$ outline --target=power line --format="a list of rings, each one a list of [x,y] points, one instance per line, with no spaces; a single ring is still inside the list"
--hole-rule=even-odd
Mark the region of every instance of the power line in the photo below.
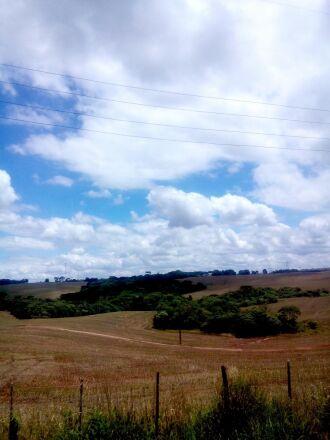
[[[87,81],[93,83],[119,87],[165,94],[199,98],[232,102],[236,102],[250,104],[266,105],[276,107],[301,110],[326,112],[330,113],[330,109],[297,106],[273,103],[263,101],[247,100],[235,98],[230,98],[219,96],[214,96],[175,91],[170,90],[158,89],[140,86],[97,80],[84,77],[58,73],[40,69],[27,67],[4,63],[0,63],[1,66],[24,70],[56,76],[70,79]]]
[[[98,119],[109,120],[113,121],[146,125],[150,126],[154,126],[170,128],[189,129],[193,130],[214,132],[229,133],[247,134],[256,135],[273,136],[280,137],[290,137],[294,138],[315,140],[324,141],[329,141],[330,138],[322,137],[306,136],[285,134],[248,131],[236,130],[222,129],[199,127],[187,126],[168,124],[132,120],[115,118],[107,116],[95,115],[89,113],[79,112],[62,109],[57,109],[49,107],[19,103],[4,100],[0,100],[0,104],[1,103],[38,110],[57,112],[74,115],[75,116],[84,116],[93,118]]]
[[[64,125],[41,122],[34,121],[8,117],[0,116],[0,119],[24,123],[33,124],[58,128],[70,129],[80,131],[84,131],[103,134],[132,138],[157,141],[162,141],[179,143],[198,144],[210,145],[226,147],[235,147],[258,148],[266,149],[283,150],[296,151],[319,152],[323,152],[330,153],[330,150],[324,149],[307,149],[295,147],[279,147],[262,145],[242,144],[233,144],[225,143],[223,144],[214,142],[204,141],[198,141],[183,139],[162,138],[149,136],[144,136],[121,133],[106,131],[97,130]]]
[[[293,119],[277,117],[273,117],[262,115],[255,115],[234,113],[211,111],[196,109],[167,106],[134,102],[130,101],[120,100],[110,98],[98,97],[75,92],[62,91],[46,88],[39,87],[21,83],[5,81],[6,80],[0,80],[0,83],[3,83],[16,86],[24,87],[48,93],[61,94],[72,96],[83,97],[85,98],[103,101],[140,106],[144,107],[165,109],[170,110],[174,110],[187,112],[191,112],[201,114],[207,114],[227,116],[242,117],[252,118],[256,119],[273,120],[289,122],[293,122],[313,124],[324,125],[330,125],[330,122],[320,121],[311,121],[307,120]]]

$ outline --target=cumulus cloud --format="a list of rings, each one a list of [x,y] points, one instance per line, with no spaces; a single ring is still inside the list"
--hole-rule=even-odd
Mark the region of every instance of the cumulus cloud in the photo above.
[[[58,275],[65,266],[72,277],[118,275],[140,273],[146,270],[165,271],[179,268],[189,270],[220,268],[275,268],[283,266],[283,261],[288,261],[291,267],[330,266],[329,252],[330,248],[330,218],[326,214],[307,217],[294,227],[281,223],[269,207],[252,201],[245,197],[228,194],[218,197],[207,197],[199,193],[187,193],[172,187],[156,187],[148,193],[150,212],[143,216],[136,216],[124,226],[112,223],[105,219],[79,212],[70,218],[56,217],[42,218],[21,215],[9,209],[0,214],[1,247],[11,254],[1,267],[0,275],[26,276],[28,271],[30,277],[37,279]],[[52,254],[46,258],[36,255],[32,257],[20,254],[21,249],[29,249],[40,253],[52,250]]]
[[[197,193],[187,193],[174,188],[160,187],[150,191],[148,198],[151,208],[159,215],[169,220],[170,226],[180,226],[190,228],[198,225],[213,224],[217,222],[221,224],[240,225],[248,224],[265,225],[272,225],[276,223],[276,215],[268,206],[257,203],[253,203],[245,197],[229,194],[219,197],[207,197]]]
[[[6,116],[82,129],[55,127],[22,123],[20,127],[27,135],[14,141],[9,150],[22,156],[34,156],[60,171],[47,182],[69,187],[73,183],[64,175],[72,171],[92,188],[85,196],[108,198],[118,190],[123,196],[113,196],[113,204],[119,204],[128,197],[123,191],[141,189],[148,191],[149,209],[145,215],[134,214],[124,225],[113,224],[109,219],[84,214],[49,216],[45,211],[39,216],[18,214],[14,208],[18,199],[7,172],[0,170],[0,225],[2,244],[14,255],[1,263],[3,274],[44,276],[59,273],[66,263],[74,276],[135,273],[147,270],[192,269],[267,265],[274,268],[283,259],[301,267],[329,265],[329,231],[328,227],[330,164],[328,143],[330,136],[328,112],[314,109],[327,109],[330,97],[328,64],[323,61],[330,58],[328,17],[324,14],[316,14],[267,2],[246,1],[188,0],[168,3],[145,0],[130,1],[100,0],[98,7],[86,0],[59,1],[41,0],[10,2],[0,0],[2,15],[0,61],[59,73],[63,76],[6,68],[1,68],[0,79],[92,96],[98,99],[62,94],[56,97],[35,92],[23,95],[21,87],[2,83],[2,92],[14,99],[25,97],[27,104],[46,104],[73,111],[76,115],[5,106]],[[179,190],[181,180],[201,176],[216,175],[213,196]],[[276,216],[276,206],[309,212],[298,226]],[[236,195],[226,182],[243,175],[248,187],[245,197]],[[15,253],[18,247],[43,252],[53,247],[48,259]],[[317,0],[312,8],[324,10],[327,3]],[[215,99],[200,98],[188,94],[209,96]],[[308,0],[302,0],[299,5],[309,7]],[[179,93],[154,92],[152,88]],[[88,77],[96,82],[67,76]],[[257,102],[268,102],[281,105],[262,105]],[[37,176],[35,182],[46,183]]]
[[[11,179],[9,174],[4,170],[0,170],[0,209],[4,209],[7,208],[19,199],[19,198],[11,184]]]
[[[54,244],[52,242],[44,240],[40,240],[35,238],[29,237],[11,236],[9,237],[0,238],[0,246],[4,249],[8,250],[19,249],[30,249],[49,250],[54,248]]]
[[[254,171],[254,177],[257,187],[254,193],[257,197],[266,203],[272,205],[280,206],[296,210],[315,211],[330,210],[330,194],[328,189],[330,181],[330,171],[328,166],[321,166],[313,169],[279,161],[275,163],[260,164]]]
[[[308,167],[315,174],[311,185],[319,192],[328,176],[321,167],[330,164],[329,154],[325,152],[300,152],[293,149],[326,149],[325,141],[317,139],[330,137],[326,113],[285,107],[285,105],[312,108],[325,108],[330,97],[325,60],[329,58],[328,29],[321,14],[311,14],[274,4],[251,1],[244,2],[230,1],[221,4],[216,1],[189,0],[168,5],[153,1],[119,2],[102,0],[97,10],[88,2],[73,1],[69,4],[35,1],[3,5],[4,18],[0,37],[11,35],[10,42],[0,48],[0,60],[39,67],[46,70],[62,73],[64,77],[6,69],[6,79],[23,80],[35,85],[70,91],[76,88],[101,100],[93,100],[81,97],[72,100],[73,110],[104,117],[100,119],[82,116],[77,121],[84,131],[62,130],[61,134],[39,134],[29,136],[26,140],[12,146],[12,151],[22,154],[37,155],[66,169],[80,174],[100,188],[121,190],[150,187],[215,169],[225,161],[229,173],[236,173],[242,164],[247,163],[256,168],[255,178],[256,194],[260,200],[278,206],[297,205],[298,210],[309,204],[287,189],[285,182],[277,186],[277,178],[285,180],[289,168]],[[156,93],[144,90],[106,85],[102,81],[175,91],[180,94]],[[288,166],[275,169],[278,177],[269,172],[266,179],[261,176],[271,162],[279,163],[279,159]],[[184,92],[212,96],[220,96],[226,99],[202,99],[185,95]],[[299,189],[308,192],[310,179],[300,178]],[[65,74],[94,79],[100,82],[66,79]],[[39,121],[50,116],[39,111],[29,115]],[[61,114],[63,125],[72,125],[71,117]],[[260,105],[258,101],[280,103],[283,107]],[[194,112],[170,110],[163,107],[176,107],[195,110]],[[71,18],[74,14],[79,25],[72,27]],[[154,138],[179,139],[177,142],[161,141]],[[26,51],[25,37],[28,33],[30,44]],[[322,11],[325,6],[320,1],[317,7]],[[134,106],[115,101],[138,103]],[[110,135],[103,132],[119,133],[123,136]],[[288,148],[283,150],[273,150],[268,147]],[[123,120],[137,121],[131,125]],[[151,122],[156,126],[138,123]],[[321,122],[309,124],[300,121]],[[257,144],[262,148],[249,148]],[[113,120],[114,115],[123,121]],[[273,136],[259,134],[270,132]],[[125,26],[129,20],[130,30]]]

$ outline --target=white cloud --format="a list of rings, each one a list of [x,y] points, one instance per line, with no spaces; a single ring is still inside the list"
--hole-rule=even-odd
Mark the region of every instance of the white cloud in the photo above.
[[[89,191],[85,193],[85,195],[91,198],[111,198],[112,196],[111,192],[109,190],[105,189],[101,189],[99,190],[89,190]]]
[[[0,170],[0,210],[5,209],[9,207],[15,202],[19,199],[19,198],[15,191],[11,185],[11,179],[8,173],[4,170]]]
[[[176,226],[173,222],[173,210],[168,209],[175,194],[175,189],[171,187],[171,198],[162,200],[167,206],[165,213],[172,216],[172,223],[153,207],[153,212],[145,216],[133,219],[125,226],[120,226],[99,218],[80,213],[70,218],[52,218],[44,219],[28,216],[20,216],[14,213],[0,218],[0,229],[5,235],[0,242],[13,253],[17,247],[43,251],[53,249],[52,254],[47,257],[31,257],[18,254],[6,259],[1,266],[0,276],[26,276],[30,278],[39,279],[60,274],[67,268],[67,274],[72,277],[120,275],[142,273],[147,269],[154,272],[171,270],[179,268],[189,270],[220,268],[278,268],[283,267],[283,261],[289,261],[290,267],[322,267],[330,265],[330,236],[329,232],[330,224],[328,216],[315,216],[307,218],[294,228],[278,222],[270,210],[265,210],[270,220],[265,222],[265,214],[258,204],[254,204],[246,199],[233,199],[226,196],[214,198],[219,204],[209,211],[209,218],[196,224],[196,218],[201,220],[201,213],[192,206],[201,202],[212,205],[211,200],[195,192],[194,197],[189,193],[179,194],[179,202],[183,207],[179,207],[178,212],[184,212],[183,219],[190,221],[183,228],[182,217]],[[187,213],[188,208],[182,201],[186,195],[192,202],[190,217]],[[223,210],[222,202],[230,210],[223,211],[225,223],[215,209]],[[229,218],[233,218],[233,223],[229,222]]]
[[[265,205],[257,203],[253,203],[245,197],[229,194],[219,197],[206,197],[197,193],[186,193],[175,188],[159,187],[150,191],[148,198],[151,208],[159,215],[169,220],[170,226],[181,226],[190,228],[199,225],[212,224],[216,222],[221,224],[240,225],[248,224],[267,225],[272,225],[276,223],[276,217],[273,211]]]
[[[198,193],[186,193],[180,190],[173,188],[161,187],[151,190],[148,196],[148,200],[152,209],[159,215],[169,220],[170,226],[174,226],[193,227],[198,225],[211,224],[213,211],[211,200]]]
[[[12,187],[8,173],[0,171],[0,226],[3,243],[9,245],[11,237],[16,237],[16,246],[43,251],[43,246],[55,246],[49,259],[15,255],[0,266],[4,274],[58,275],[66,264],[74,274],[137,273],[148,269],[157,270],[268,265],[274,267],[284,260],[301,267],[330,265],[328,217],[329,208],[330,156],[327,151],[330,132],[328,112],[286,108],[284,105],[327,109],[330,101],[328,64],[323,61],[330,58],[328,18],[323,14],[314,14],[265,2],[231,0],[226,2],[195,0],[168,3],[149,1],[123,2],[100,0],[99,7],[86,0],[73,0],[65,4],[42,0],[9,2],[0,0],[2,19],[0,34],[0,62],[29,66],[62,73],[65,77],[2,68],[1,79],[71,92],[77,91],[100,98],[96,100],[65,95],[53,102],[53,106],[103,117],[97,118],[36,110],[6,107],[8,115],[38,122],[80,127],[85,130],[61,129],[23,124],[29,134],[22,140],[15,140],[10,150],[16,154],[37,156],[46,162],[55,162],[59,173],[73,172],[91,185],[90,197],[110,197],[110,191],[143,188],[149,189],[150,211],[145,215],[134,214],[124,227],[80,212],[76,216],[17,215],[18,195]],[[216,197],[158,185],[180,185],[179,180],[200,174],[216,176],[212,182]],[[281,223],[270,205],[314,212],[297,226]],[[246,180],[254,200],[228,193],[227,178],[232,182],[240,169],[239,178],[233,183],[246,190]],[[183,95],[186,93],[284,104],[280,107],[217,99],[203,99]],[[106,85],[102,81],[182,92],[178,95]],[[23,96],[19,87],[2,85],[3,92],[19,98]],[[96,83],[68,78],[64,75],[74,75],[101,81]],[[197,109],[193,112],[152,107],[157,106]],[[72,185],[60,175],[54,177],[58,184]],[[157,125],[116,121],[111,118],[153,123]],[[238,113],[261,118],[224,115],[215,113]],[[318,0],[314,7],[322,11],[327,4]],[[140,103],[148,106],[119,103],[115,100]],[[40,103],[37,91],[31,104]],[[155,138],[182,140],[176,143]],[[46,183],[39,177],[35,177],[35,183]],[[113,198],[113,204],[123,200],[118,196]],[[157,124],[193,127],[188,129]],[[319,123],[290,122],[286,119]],[[118,136],[98,132],[123,133]],[[298,5],[311,6],[305,0]],[[270,136],[252,133],[274,133]]]
[[[185,1],[165,6],[161,2],[139,1],[133,4],[129,2],[101,1],[102,6],[97,9],[87,2],[72,1],[64,9],[53,3],[35,0],[28,5],[23,2],[9,4],[2,0],[4,19],[0,34],[4,42],[9,34],[11,40],[0,48],[0,60],[39,67],[46,70],[104,81],[229,98],[320,108],[326,107],[330,97],[327,66],[324,60],[329,58],[328,31],[321,14],[313,14],[250,0],[243,3],[235,0],[224,2]],[[280,182],[290,167],[308,167],[315,175],[312,185],[318,193],[328,176],[321,168],[330,164],[328,153],[290,151],[291,147],[308,149],[319,148],[326,149],[324,142],[313,139],[286,138],[281,135],[330,138],[326,113],[220,100],[204,100],[182,95],[168,95],[78,80],[68,80],[64,77],[7,69],[6,79],[30,81],[38,86],[68,90],[76,88],[102,100],[74,99],[74,110],[107,117],[140,121],[224,130],[237,130],[241,133],[201,131],[120,122],[108,119],[93,119],[85,116],[73,121],[68,115],[60,114],[64,125],[80,124],[83,129],[142,136],[213,142],[224,146],[150,140],[68,130],[58,135],[36,134],[11,148],[17,153],[38,155],[86,178],[93,184],[104,189],[121,189],[149,188],[155,184],[167,184],[172,180],[215,169],[224,160],[229,173],[235,173],[244,162],[256,167],[256,192],[261,200],[280,206],[293,204],[298,209],[304,209],[305,202],[285,187],[259,177],[262,167],[279,160],[288,166],[276,168]],[[261,116],[265,119],[184,112],[116,103],[116,99],[150,105],[158,105]],[[29,110],[30,118],[51,118],[54,123],[57,114]],[[248,147],[233,148],[232,144],[284,147],[290,150],[253,149]],[[286,119],[320,121],[326,124],[289,123]],[[274,137],[242,133],[244,131],[274,133]],[[74,14],[79,25],[72,27],[70,17]],[[25,35],[29,35],[29,49],[25,43]],[[129,33],[126,28],[127,19],[131,24]],[[307,181],[298,187],[306,189]],[[321,3],[317,6],[321,11],[325,6]]]
[[[53,185],[66,187],[70,187],[72,186],[74,182],[71,178],[65,176],[59,175],[57,175],[53,177],[46,180],[45,183]]]
[[[254,172],[254,178],[257,184],[257,188],[254,193],[259,199],[268,204],[284,207],[297,210],[313,211],[330,210],[330,194],[329,190],[330,178],[330,172],[329,168],[326,164],[315,169],[299,167],[298,165],[281,162],[263,164],[259,165]]]
[[[56,175],[50,178],[42,180],[38,173],[34,173],[32,176],[34,183],[39,184],[46,184],[65,187],[70,187],[74,184],[74,180],[66,176],[60,175]]]
[[[15,249],[33,249],[46,250],[50,250],[54,248],[54,244],[50,241],[35,239],[37,238],[28,237],[12,236],[8,236],[10,237],[0,238],[0,245],[2,249],[10,250]]]

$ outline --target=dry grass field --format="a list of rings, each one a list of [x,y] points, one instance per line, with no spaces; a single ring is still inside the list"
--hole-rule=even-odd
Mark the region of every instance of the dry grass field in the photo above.
[[[194,283],[199,281],[207,285],[207,290],[193,293],[192,295],[194,299],[196,299],[206,295],[215,294],[221,294],[239,289],[240,285],[250,285],[254,287],[270,287],[274,288],[289,287],[299,287],[308,290],[313,290],[323,288],[330,290],[330,271],[326,271],[322,272],[304,272],[280,274],[254,275],[228,276],[211,276],[194,278],[190,278]]]
[[[154,378],[157,371],[161,373],[161,407],[164,412],[183,411],[191,405],[195,407],[208,403],[219,390],[221,365],[227,365],[230,378],[242,375],[251,379],[255,385],[273,393],[285,395],[286,379],[286,363],[289,358],[292,365],[294,397],[299,398],[305,393],[311,393],[330,386],[330,297],[286,299],[268,307],[275,309],[284,304],[297,304],[302,310],[301,319],[315,319],[321,323],[319,330],[297,334],[263,338],[239,339],[229,335],[206,335],[197,331],[183,332],[183,345],[178,345],[178,334],[173,331],[160,331],[152,328],[152,312],[120,312],[73,318],[18,320],[5,312],[0,312],[0,418],[8,417],[8,383],[13,381],[15,389],[15,408],[23,418],[31,414],[36,417],[48,411],[50,415],[64,408],[77,409],[79,381],[83,377],[85,385],[85,405],[106,407],[112,404],[143,409],[152,407],[154,400]],[[284,282],[277,276],[259,277],[267,285],[274,286],[266,281],[277,279],[276,287],[288,284],[287,280],[291,278],[293,286],[329,287],[329,273],[320,273],[307,280],[306,276],[288,276]],[[213,284],[206,293],[220,292],[222,288]],[[248,277],[244,277],[244,284],[249,284]],[[212,277],[217,283],[221,277]]]
[[[50,282],[48,283],[41,282],[37,283],[15,284],[0,286],[0,292],[3,291],[7,293],[11,296],[21,295],[22,296],[27,296],[31,295],[39,298],[48,299],[54,299],[59,298],[61,294],[72,293],[80,291],[81,286],[87,284],[84,282],[68,282],[60,283]]]

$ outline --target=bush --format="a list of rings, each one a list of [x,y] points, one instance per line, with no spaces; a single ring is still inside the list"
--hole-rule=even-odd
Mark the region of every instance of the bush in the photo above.
[[[223,393],[221,393],[219,400],[211,410],[204,413],[200,413],[195,425],[196,439],[204,439],[221,440],[226,439],[253,438],[248,436],[255,425],[262,424],[265,420],[267,405],[265,396],[248,383],[239,381],[229,386],[229,399],[228,406],[226,405]]]

